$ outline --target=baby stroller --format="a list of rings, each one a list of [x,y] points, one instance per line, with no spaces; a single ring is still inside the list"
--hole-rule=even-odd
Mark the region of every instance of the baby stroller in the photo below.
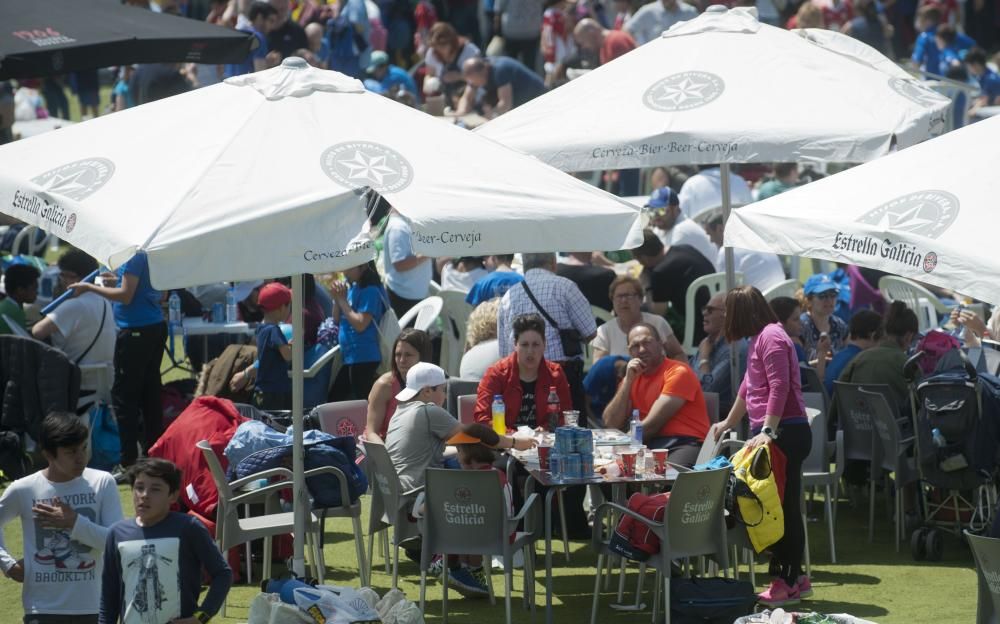
[[[962,366],[938,372],[917,380],[917,369],[924,352],[919,352],[907,362],[905,370],[909,380],[917,463],[920,476],[920,500],[924,514],[923,526],[915,530],[911,537],[911,554],[915,560],[940,560],[943,550],[943,529],[960,538],[964,528],[977,533],[989,526],[996,501],[996,491],[993,478],[996,461],[994,455],[985,456],[977,442],[981,429],[982,399],[976,370],[961,351],[957,350]]]

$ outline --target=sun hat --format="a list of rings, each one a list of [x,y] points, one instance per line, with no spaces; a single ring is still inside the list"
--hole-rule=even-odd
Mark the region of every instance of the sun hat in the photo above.
[[[403,402],[412,400],[421,390],[427,387],[433,387],[445,384],[447,380],[443,369],[433,364],[425,362],[420,362],[411,367],[407,373],[406,380],[406,387],[399,392],[395,398],[399,401]]]
[[[266,312],[275,310],[291,302],[291,290],[282,284],[276,282],[272,282],[263,286],[259,292],[258,297],[258,306]]]

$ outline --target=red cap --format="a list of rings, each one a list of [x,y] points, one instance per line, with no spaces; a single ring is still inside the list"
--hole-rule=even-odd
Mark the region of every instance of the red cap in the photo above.
[[[260,289],[258,296],[258,304],[260,308],[266,312],[276,310],[281,306],[291,303],[291,290],[287,287],[277,282],[273,282],[265,285]]]

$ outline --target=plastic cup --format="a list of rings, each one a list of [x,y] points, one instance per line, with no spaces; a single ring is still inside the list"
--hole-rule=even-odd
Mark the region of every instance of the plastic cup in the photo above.
[[[563,412],[564,422],[565,426],[570,427],[574,427],[578,426],[580,412],[576,410],[567,410]]]
[[[636,469],[637,451],[626,451],[621,453],[620,454],[620,463],[622,471],[622,476],[627,477],[634,477],[636,473]]]
[[[666,449],[653,449],[652,453],[654,461],[654,470],[657,475],[665,475],[666,473],[668,456],[669,451]]]
[[[550,468],[549,459],[552,446],[547,445],[540,445],[536,447],[538,455],[540,469],[546,471]]]

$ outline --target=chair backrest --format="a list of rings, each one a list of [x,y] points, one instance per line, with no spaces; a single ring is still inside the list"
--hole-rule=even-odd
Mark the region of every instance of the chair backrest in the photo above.
[[[476,395],[479,387],[479,380],[469,380],[456,377],[452,377],[448,379],[446,409],[450,414],[455,415],[459,413],[459,397],[466,395]]]
[[[884,469],[898,472],[898,464],[904,451],[900,443],[902,437],[898,423],[887,400],[883,394],[862,389],[860,394],[867,399],[873,420],[874,430],[881,442],[881,462]]]
[[[364,432],[367,422],[367,411],[368,405],[367,400],[361,399],[321,404],[314,408],[311,413],[317,420],[321,431],[338,436],[351,436],[356,438]]]
[[[720,416],[719,411],[720,407],[719,400],[719,394],[715,392],[703,392],[704,396],[709,422],[713,424],[718,422]]]
[[[873,449],[881,449],[881,444],[876,448],[873,444],[875,439],[873,429],[874,419],[870,403],[862,391],[889,393],[888,385],[880,384],[861,385],[837,381],[835,385],[835,398],[837,406],[838,428],[844,431],[845,458],[849,459],[868,460],[873,459]]]
[[[595,319],[600,321],[607,322],[613,318],[613,313],[598,306],[591,305],[592,313]]]
[[[769,301],[774,298],[779,296],[794,297],[796,293],[801,286],[798,279],[788,279],[772,286],[762,293],[765,299]]]
[[[427,331],[440,314],[443,306],[443,302],[441,298],[436,296],[429,296],[412,307],[399,319],[399,324],[401,329],[406,328],[412,325],[416,329]]]
[[[433,553],[462,554],[501,554],[509,533],[506,520],[509,516],[500,479],[493,470],[473,471],[427,468],[425,478],[424,543]]]
[[[457,410],[459,422],[463,424],[469,424],[474,422],[474,410],[477,398],[476,394],[472,394],[468,395],[462,395],[458,396],[458,408]]]
[[[803,471],[815,473],[820,472],[829,472],[830,468],[829,456],[827,446],[828,437],[827,424],[827,413],[824,409],[824,397],[819,393],[803,392],[803,398],[807,408],[814,408],[820,411],[810,422],[812,437],[812,443],[809,454],[803,463]]]
[[[696,465],[705,463],[717,456],[721,447],[722,438],[718,441],[712,440],[711,436],[707,435],[702,444],[695,462]]]
[[[919,329],[922,333],[938,326],[938,313],[946,313],[947,309],[933,293],[926,288],[908,279],[896,276],[887,275],[879,279],[879,290],[887,302],[898,300],[902,301],[918,315]]]
[[[692,354],[698,345],[694,345],[695,321],[697,312],[695,302],[698,291],[704,288],[708,290],[710,297],[727,290],[726,275],[723,271],[702,276],[694,280],[687,289],[685,300],[685,331],[682,345],[688,354]],[[736,285],[743,285],[744,274],[737,271],[734,275]]]
[[[203,440],[196,443],[196,447],[201,450],[208,466],[218,491],[218,504],[220,508],[226,507],[229,501],[233,496],[232,491],[221,463],[207,440]]]
[[[973,554],[978,579],[977,624],[985,624],[995,621],[994,617],[1000,613],[1000,539],[976,535],[966,530],[964,534],[969,544]]]
[[[443,322],[440,366],[450,375],[455,376],[459,374],[461,360],[465,346],[468,320],[473,310],[472,306],[465,301],[467,293],[456,290],[441,290],[437,294],[442,300],[443,304],[440,316]]]
[[[382,522],[392,525],[396,519],[396,513],[400,508],[402,500],[402,487],[397,473],[390,457],[384,445],[366,440],[364,447],[372,480],[372,489],[374,496],[378,498],[385,513]]]
[[[714,554],[722,567],[727,565],[727,546],[725,538],[724,497],[730,471],[729,467],[715,470],[681,472],[672,488],[665,512],[666,535],[661,537],[666,556],[672,559],[683,557]]]
[[[800,363],[800,372],[802,380],[802,387],[803,393],[815,393],[820,395],[821,399],[821,404],[812,406],[825,411],[829,411],[829,406],[830,400],[824,382],[820,378],[816,369],[804,363]]]

